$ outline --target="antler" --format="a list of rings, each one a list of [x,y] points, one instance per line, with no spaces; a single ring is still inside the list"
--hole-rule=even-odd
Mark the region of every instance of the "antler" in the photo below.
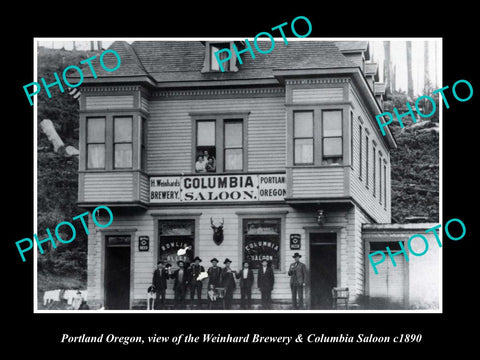
[[[223,226],[224,222],[224,218],[222,218],[222,222],[220,226]]]
[[[211,222],[211,226],[214,227],[214,225],[212,217],[210,219]]]

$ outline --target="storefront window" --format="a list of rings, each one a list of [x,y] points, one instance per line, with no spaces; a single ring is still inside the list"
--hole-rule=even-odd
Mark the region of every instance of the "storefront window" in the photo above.
[[[176,266],[177,261],[181,260],[187,263],[191,263],[193,261],[194,247],[194,241],[195,237],[194,230],[195,224],[194,220],[159,220],[159,259],[167,262],[174,266]],[[179,249],[186,249],[186,253],[182,255],[177,254]]]
[[[280,263],[280,231],[281,219],[245,219],[243,222],[243,232],[244,236],[243,243],[243,259],[250,262],[250,267],[254,269],[258,269],[262,260],[265,259],[269,261],[274,269],[279,269]]]

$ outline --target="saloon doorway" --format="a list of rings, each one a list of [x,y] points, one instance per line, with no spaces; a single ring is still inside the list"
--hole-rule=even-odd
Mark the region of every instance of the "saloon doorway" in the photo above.
[[[105,308],[109,310],[128,310],[130,306],[130,263],[131,259],[130,240],[130,236],[106,236],[106,243],[105,268]]]
[[[310,277],[311,309],[332,309],[332,296],[331,291],[333,287],[337,286],[337,233],[310,233]]]

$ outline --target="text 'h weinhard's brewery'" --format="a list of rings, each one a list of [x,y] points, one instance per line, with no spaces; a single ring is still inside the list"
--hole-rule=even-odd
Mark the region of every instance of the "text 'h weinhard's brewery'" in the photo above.
[[[301,41],[277,42],[271,53],[253,58],[249,51],[242,52],[241,64],[234,55],[220,67],[214,54],[221,49],[244,49],[248,42],[225,41],[156,41],[114,42],[110,48],[120,55],[122,64],[115,72],[99,71],[96,78],[86,76],[80,89],[80,134],[79,205],[87,209],[102,205],[108,206],[114,214],[114,221],[108,228],[98,229],[90,222],[88,243],[88,291],[90,308],[123,309],[145,309],[146,290],[152,283],[152,274],[159,260],[171,263],[175,270],[179,259],[191,264],[196,256],[204,260],[201,264],[207,269],[212,258],[232,260],[231,269],[241,270],[243,261],[249,261],[255,277],[252,295],[254,305],[261,301],[256,284],[258,270],[263,259],[270,261],[275,277],[272,299],[274,309],[290,308],[291,300],[289,269],[294,253],[300,253],[308,271],[305,309],[332,309],[332,287],[348,287],[350,304],[365,296],[384,296],[406,306],[415,298],[415,279],[407,277],[410,263],[398,261],[399,266],[381,269],[380,275],[374,275],[366,257],[380,239],[371,229],[367,239],[361,227],[366,224],[391,223],[390,151],[397,146],[388,128],[383,137],[374,118],[383,112],[384,86],[378,82],[378,67],[370,61],[368,41]],[[172,280],[168,280],[166,301],[173,299]],[[234,292],[233,309],[238,302],[239,289]],[[202,297],[206,298],[207,286],[203,286]],[[222,237],[215,230],[222,226]],[[409,239],[406,234],[396,240]]]

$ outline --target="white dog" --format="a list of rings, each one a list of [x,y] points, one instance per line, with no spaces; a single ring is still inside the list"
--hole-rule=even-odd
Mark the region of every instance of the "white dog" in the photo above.
[[[155,289],[156,288],[152,285],[148,287],[147,292],[147,310],[154,310],[154,305],[156,297]]]

